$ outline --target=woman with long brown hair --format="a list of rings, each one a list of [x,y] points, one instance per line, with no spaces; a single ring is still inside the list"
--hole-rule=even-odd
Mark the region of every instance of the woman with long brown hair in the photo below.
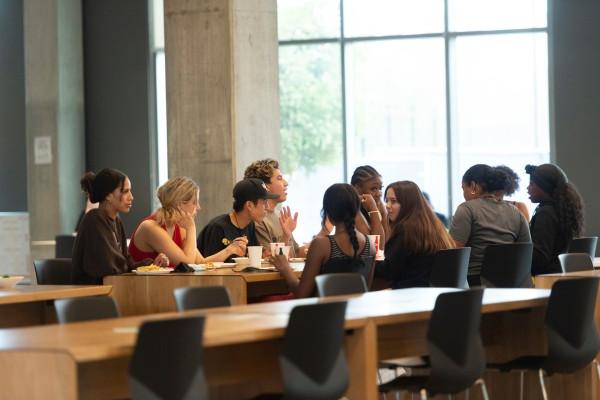
[[[392,288],[400,288],[429,286],[429,278],[434,255],[440,250],[454,248],[454,243],[441,222],[436,216],[427,202],[418,186],[413,181],[400,181],[389,184],[385,191],[385,198],[387,211],[390,224],[390,236],[385,245],[385,261],[377,263],[374,276],[391,282]]]

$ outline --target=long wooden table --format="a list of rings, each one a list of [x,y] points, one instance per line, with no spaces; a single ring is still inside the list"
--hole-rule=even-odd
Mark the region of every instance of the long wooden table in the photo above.
[[[245,398],[264,390],[278,389],[281,384],[277,359],[279,342],[284,333],[290,311],[295,305],[342,299],[348,299],[346,349],[351,377],[348,399],[377,399],[376,372],[378,359],[425,354],[425,330],[437,295],[454,289],[419,288],[391,291],[373,292],[358,296],[343,296],[326,299],[307,299],[178,313],[170,313],[70,324],[6,330],[0,330],[0,387],[5,398],[43,398],[47,399],[114,398],[127,396],[127,366],[136,338],[137,329],[144,320],[176,317],[180,315],[207,315],[204,341],[207,379],[211,387],[211,398]],[[543,350],[541,323],[549,291],[532,289],[487,289],[484,296],[482,332],[489,359],[495,361],[505,360],[515,355]],[[489,385],[493,398],[515,398],[518,394],[518,375],[504,374],[497,385]],[[576,377],[566,379],[566,387],[576,388],[571,398],[586,399],[589,391]],[[36,380],[25,383],[23,370],[36,376]],[[223,384],[244,384],[241,393],[238,385],[233,393]],[[477,398],[475,391],[471,391],[471,399]]]
[[[52,303],[53,300],[76,297],[81,297],[101,295],[108,295],[111,291],[111,286],[67,285],[19,285],[10,289],[0,289],[0,328],[18,327],[56,322],[55,312]]]
[[[249,299],[256,298],[266,295],[289,292],[287,286],[280,272],[236,272],[229,268],[222,268],[214,270],[190,273],[172,273],[164,275],[138,275],[131,273],[104,277],[104,284],[113,286],[112,295],[119,305],[122,315],[127,316],[176,311],[176,306],[173,295],[174,289],[182,287],[199,286],[225,286],[229,291],[233,305],[247,304]],[[299,277],[302,271],[296,271]]]

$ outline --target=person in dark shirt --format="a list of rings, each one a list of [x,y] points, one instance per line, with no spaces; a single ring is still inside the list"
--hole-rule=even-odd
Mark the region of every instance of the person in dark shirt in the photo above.
[[[218,216],[210,221],[199,234],[197,240],[197,246],[200,252],[206,257],[219,252],[235,241],[239,248],[238,256],[245,256],[246,246],[256,246],[260,245],[257,239],[255,229],[255,223],[262,221],[266,215],[266,199],[278,199],[278,194],[269,193],[263,181],[251,177],[238,182],[233,189],[233,196],[234,200],[233,209],[230,213]],[[230,262],[234,255],[228,258]]]
[[[88,212],[84,216],[74,244],[72,259],[73,267],[72,277],[75,284],[101,284],[104,276],[128,272],[139,266],[154,264],[164,267],[169,266],[169,260],[163,253],[159,254],[154,260],[146,259],[134,263],[128,253],[125,231],[118,214],[122,212],[129,212],[133,202],[130,179],[121,172],[113,169],[103,169],[97,174],[88,171],[80,181],[82,188],[88,195],[92,203],[99,202],[99,207]]]
[[[380,242],[383,247],[386,241],[386,237],[389,233],[389,226],[386,208],[382,201],[381,191],[382,189],[382,178],[376,169],[369,165],[358,166],[353,173],[350,184],[355,188],[361,198],[361,208],[356,220],[356,226],[359,231],[366,235],[380,235]],[[371,204],[371,197],[375,203],[375,207],[368,209],[367,205]]]
[[[422,194],[430,207],[431,207],[434,213],[444,226],[444,227],[448,228],[448,218],[443,214],[436,211],[435,210],[431,201],[428,193],[423,191]]]
[[[530,176],[530,183],[527,189],[532,203],[539,203],[530,222],[531,239],[534,245],[532,263],[532,275],[562,272],[558,258],[559,254],[566,252],[571,239],[579,236],[583,233],[584,220],[582,199],[574,185],[570,183],[564,171],[554,164],[544,164],[537,166],[527,165],[525,169]]]
[[[434,255],[439,250],[454,248],[454,243],[442,223],[437,217],[417,185],[410,181],[401,181],[390,184],[385,191],[385,200],[391,228],[390,236],[385,246],[385,261],[377,262],[375,270],[375,277],[390,282],[392,288],[423,287],[428,287]]]

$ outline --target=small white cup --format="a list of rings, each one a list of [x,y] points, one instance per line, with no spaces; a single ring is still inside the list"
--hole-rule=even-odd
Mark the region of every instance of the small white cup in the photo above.
[[[269,243],[271,255],[275,255],[278,254],[278,249],[285,246],[285,243],[281,242],[271,242],[273,243]]]
[[[272,254],[273,255],[279,255],[281,250],[288,260],[289,259],[289,255],[291,247],[292,246],[281,246],[277,248],[276,249],[276,253]]]
[[[262,252],[262,246],[248,246],[247,249],[248,251],[249,265],[257,268],[261,266]]]
[[[370,246],[375,249],[375,253],[376,255],[379,253],[380,247],[379,249],[380,241],[380,235],[367,235],[370,242]]]

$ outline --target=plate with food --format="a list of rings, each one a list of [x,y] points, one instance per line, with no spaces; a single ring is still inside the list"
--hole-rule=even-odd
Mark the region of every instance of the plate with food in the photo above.
[[[150,266],[145,266],[139,267],[136,269],[131,272],[133,272],[139,275],[147,275],[164,274],[168,274],[172,272],[174,270],[171,268],[165,268],[155,265],[148,265]]]
[[[218,262],[206,262],[208,263],[194,264],[189,264],[190,267],[196,271],[203,271],[216,269],[221,268],[232,268],[236,266],[236,263]]]

